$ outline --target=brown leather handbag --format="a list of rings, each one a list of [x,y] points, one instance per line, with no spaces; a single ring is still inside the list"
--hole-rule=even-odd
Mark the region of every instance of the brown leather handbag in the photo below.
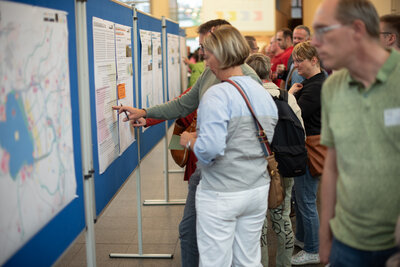
[[[312,176],[318,176],[322,175],[324,165],[324,161],[327,153],[327,147],[320,144],[320,135],[314,135],[310,136],[306,136],[306,144],[308,159],[308,164],[310,172]]]
[[[170,150],[172,157],[177,165],[178,165],[183,168],[186,164],[188,159],[189,151],[186,147],[182,150]],[[184,126],[180,125],[178,121],[175,122],[174,130],[173,131],[173,135],[180,135],[185,131],[191,132],[195,132],[196,130],[196,126],[197,122],[196,117],[196,115],[190,125],[186,128]]]

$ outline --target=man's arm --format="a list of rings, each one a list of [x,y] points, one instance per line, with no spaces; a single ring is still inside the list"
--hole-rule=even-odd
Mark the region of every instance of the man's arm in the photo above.
[[[128,114],[129,120],[133,121],[133,126],[146,126],[144,119],[138,120],[141,118],[149,118],[165,120],[173,119],[187,116],[187,115],[197,109],[199,102],[199,98],[200,82],[201,78],[200,77],[193,87],[189,88],[177,98],[173,100],[163,104],[148,108],[144,109],[140,109],[132,107],[126,106],[113,106],[112,108],[118,111],[119,114],[126,111]],[[123,121],[128,121],[128,119],[124,117]]]
[[[321,212],[320,223],[319,236],[320,240],[319,245],[319,252],[321,263],[326,264],[329,262],[329,258],[331,249],[332,241],[332,233],[330,228],[329,221],[333,218],[335,213],[336,195],[336,187],[338,174],[336,152],[335,148],[329,147],[327,153],[324,165],[323,173],[321,181]]]
[[[163,104],[152,107],[146,109],[147,117],[151,118],[168,120],[173,119],[184,117],[196,110],[200,102],[199,97],[199,92],[204,85],[204,83],[210,79],[216,79],[209,69],[206,69],[192,87],[190,91],[178,98]],[[210,86],[213,84],[211,82]]]

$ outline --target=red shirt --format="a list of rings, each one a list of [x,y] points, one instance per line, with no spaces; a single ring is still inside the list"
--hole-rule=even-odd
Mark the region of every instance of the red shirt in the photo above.
[[[278,65],[280,64],[284,64],[287,70],[288,66],[287,65],[292,52],[294,47],[292,46],[288,48],[283,52],[275,56],[271,59],[271,73],[275,73]],[[273,79],[273,82],[279,87],[280,87],[282,80],[280,79]]]
[[[287,63],[288,65],[288,61],[291,55],[294,48],[292,45],[291,47],[287,48],[282,54],[282,59],[283,63],[280,63],[285,65],[286,69],[288,68]]]
[[[285,64],[283,63],[286,49],[285,51],[277,55],[276,55],[272,58],[271,59],[271,74],[272,74],[276,73],[277,67],[280,64]],[[276,78],[272,81],[279,87],[280,87],[281,79],[276,79]]]

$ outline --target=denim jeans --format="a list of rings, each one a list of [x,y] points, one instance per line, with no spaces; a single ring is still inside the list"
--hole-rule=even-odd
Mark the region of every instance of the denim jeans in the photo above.
[[[295,236],[299,241],[304,242],[304,250],[308,253],[318,253],[319,245],[319,220],[316,202],[319,179],[319,177],[314,177],[311,175],[307,165],[307,169],[305,174],[294,179],[295,196],[296,206],[295,204],[296,218],[296,232]]]
[[[182,267],[197,267],[199,264],[199,254],[197,245],[196,226],[196,215],[195,202],[196,190],[200,180],[200,170],[197,168],[190,178],[188,188],[188,193],[184,210],[183,217],[179,225],[179,234],[181,250],[181,261]]]
[[[348,246],[334,238],[332,244],[330,258],[330,266],[333,267],[384,267],[386,262],[389,257],[397,252],[399,248],[393,248],[385,250],[377,251],[366,251],[353,248]]]
[[[294,245],[294,238],[293,234],[291,221],[290,217],[291,205],[291,198],[292,188],[294,183],[294,179],[298,178],[288,178],[286,177],[282,180],[284,181],[285,195],[284,203],[274,209],[270,209],[268,210],[272,224],[272,228],[277,236],[277,242],[278,240],[276,255],[276,265],[272,264],[272,266],[281,267],[291,266],[291,258],[293,253]],[[261,241],[262,265],[265,267],[269,266],[268,246],[267,237],[268,219],[266,214],[262,231]]]

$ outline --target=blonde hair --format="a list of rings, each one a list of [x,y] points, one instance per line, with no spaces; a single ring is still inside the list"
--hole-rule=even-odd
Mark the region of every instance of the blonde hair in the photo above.
[[[261,79],[270,79],[271,67],[271,65],[270,58],[261,53],[254,53],[249,56],[246,60],[246,64],[247,64],[253,69],[254,69],[257,74],[260,78]]]
[[[225,69],[236,66],[242,65],[250,53],[250,47],[245,39],[237,29],[232,26],[228,25],[222,25],[206,36],[203,45],[204,49],[212,53],[220,63],[220,69]]]
[[[302,60],[306,60],[306,59],[310,60],[314,57],[316,57],[318,65],[319,63],[320,65],[320,59],[317,52],[316,48],[313,45],[312,46],[310,41],[305,41],[307,42],[303,42],[296,45],[293,50],[292,55],[294,59]]]

